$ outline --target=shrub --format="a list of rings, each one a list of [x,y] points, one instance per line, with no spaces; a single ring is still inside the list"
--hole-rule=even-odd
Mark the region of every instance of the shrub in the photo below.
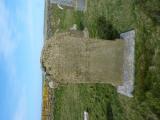
[[[114,40],[115,38],[119,38],[119,33],[118,32],[109,21],[106,21],[106,18],[103,16],[99,17],[97,20],[97,24],[98,36],[102,39]]]

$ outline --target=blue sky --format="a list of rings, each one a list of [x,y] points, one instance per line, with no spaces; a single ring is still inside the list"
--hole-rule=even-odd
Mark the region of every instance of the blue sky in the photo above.
[[[40,120],[41,116],[41,93],[42,79],[40,61],[40,57],[41,51],[43,44],[43,31],[44,9],[44,0],[0,0],[0,109],[0,120]]]

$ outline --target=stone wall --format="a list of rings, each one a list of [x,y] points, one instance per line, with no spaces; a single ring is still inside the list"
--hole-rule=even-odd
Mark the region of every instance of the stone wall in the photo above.
[[[123,55],[124,41],[122,40],[105,40],[93,39],[81,37],[76,37],[76,36],[75,32],[72,36],[72,34],[68,32],[69,33],[61,33],[56,35],[52,38],[46,41],[45,44],[43,51],[42,58],[42,63],[45,68],[47,73],[50,77],[50,78],[58,83],[109,83],[115,86],[119,86],[122,82],[123,76]]]
[[[127,32],[123,33],[120,35],[123,40],[124,38],[125,43],[124,50],[124,56],[123,71],[123,83],[120,87],[119,85],[117,91],[121,94],[131,97],[133,97],[132,94],[132,93],[134,89],[134,78],[135,80],[134,75],[135,68],[134,66],[135,62],[134,64],[135,60],[134,61],[135,48],[135,31],[134,30]]]

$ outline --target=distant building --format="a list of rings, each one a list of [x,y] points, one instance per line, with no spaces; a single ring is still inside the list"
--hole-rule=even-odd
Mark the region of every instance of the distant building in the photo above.
[[[87,0],[50,0],[50,3],[59,5],[67,7],[70,7],[80,11],[86,11],[87,5]]]

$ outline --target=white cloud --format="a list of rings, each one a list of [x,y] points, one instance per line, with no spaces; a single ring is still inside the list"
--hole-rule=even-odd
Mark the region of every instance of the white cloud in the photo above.
[[[35,51],[37,48],[36,48],[38,43],[40,42],[37,42],[41,40],[37,40],[36,38],[37,36],[36,37],[37,32],[36,34],[37,30],[36,32],[36,26],[35,26],[36,24],[40,22],[38,18],[35,18],[35,12],[36,8],[34,8],[35,4],[36,4],[36,0],[32,1],[34,0],[27,0],[26,5],[27,3],[26,8],[27,6],[26,16],[27,16],[26,20],[27,28],[29,34],[28,38],[29,36],[29,45],[32,52],[31,55],[33,59],[36,54]],[[35,21],[37,21],[37,22],[35,25]],[[38,12],[37,13],[38,15]]]
[[[6,59],[12,55],[15,48],[15,46],[14,41],[13,43],[11,36],[12,38],[11,34],[12,36],[12,30],[10,25],[9,27],[10,22],[9,13],[5,6],[4,1],[2,0],[0,2],[0,35],[1,33],[0,42],[0,57],[2,57]]]
[[[43,32],[41,33],[40,30],[41,32],[40,28],[43,31],[42,24],[43,24],[42,20],[43,16],[43,2],[40,0],[26,0],[28,1],[24,1],[20,4],[25,4],[21,6],[18,6],[15,12],[16,16],[20,22],[24,24],[25,26],[26,31],[28,36],[27,35],[28,42],[27,46],[29,47],[30,55],[31,59],[33,59],[37,58],[37,53],[39,56],[40,52],[41,51],[36,52],[42,47],[43,38],[40,37],[43,36]]]
[[[14,113],[12,113],[12,120],[27,120],[27,102],[26,91],[22,85],[20,88],[17,80],[17,70],[16,72],[17,67],[15,63],[15,56],[16,48],[18,44],[16,38],[17,40],[18,32],[14,30],[13,22],[11,16],[10,10],[6,7],[4,0],[0,0],[0,37],[0,59],[3,59],[4,61],[4,66],[6,69],[8,77],[9,82],[8,89],[10,89],[12,88],[11,94],[15,94],[11,96],[18,97],[18,99],[17,103],[13,103],[18,105],[14,108]],[[15,96],[17,89],[18,88],[23,90],[19,90],[20,92],[16,95]],[[14,39],[13,37],[14,34]],[[8,97],[8,92],[7,95]]]
[[[21,50],[17,51],[24,42],[27,43],[25,47],[27,46],[27,55],[24,53],[24,57],[27,58],[28,52],[30,53],[32,58],[36,58],[35,63],[37,63],[37,59],[39,59],[37,56],[36,50],[37,44],[39,44],[37,39],[35,40],[36,37],[35,32],[37,35],[36,31],[39,31],[37,27],[40,24],[36,23],[36,26],[35,24],[35,18],[32,12],[36,13],[37,12],[33,11],[34,5],[32,4],[32,0],[22,1],[20,2],[26,2],[21,5],[23,6],[18,6],[16,10],[14,15],[13,14],[11,15],[10,11],[5,5],[5,0],[0,0],[0,59],[6,60],[5,61],[4,65],[6,68],[7,73],[8,71],[9,82],[10,84],[8,88],[9,90],[10,91],[8,95],[15,94],[11,96],[18,97],[18,105],[12,109],[16,110],[15,111],[12,115],[12,120],[26,120],[30,115],[30,118],[35,116],[36,118],[39,114],[38,115],[36,110],[36,114],[28,111],[35,110],[35,108],[31,108],[34,106],[26,106],[29,104],[33,104],[32,100],[34,99],[26,97],[26,92],[28,92],[29,91],[21,90],[24,91],[17,94],[16,90],[20,91],[26,84],[23,87],[23,80],[24,74],[18,74],[16,73],[23,69],[20,67],[24,67],[23,66],[15,61],[16,59],[20,60],[18,58],[14,58],[19,54],[19,52],[23,53],[25,51]],[[20,23],[17,24],[23,26],[17,26],[15,27],[13,21],[14,23],[12,16],[14,16],[14,20],[16,20]],[[24,63],[29,63],[31,58],[30,58],[23,60],[26,62]],[[25,31],[27,36],[25,36],[26,41],[24,41],[23,37],[23,35]],[[22,31],[18,27],[25,29],[22,33],[17,33]],[[18,42],[16,39],[19,37]],[[37,17],[37,23],[39,20]],[[20,57],[23,59],[23,56]],[[11,92],[10,90],[11,88],[12,90]],[[34,93],[30,93],[31,95]],[[25,71],[24,71],[24,72],[28,73]]]
[[[1,34],[0,39],[0,59],[4,59],[5,61],[5,63],[4,63],[6,67],[8,74],[9,79],[12,80],[16,78],[16,64],[15,66],[14,61],[13,59],[14,53],[16,46],[15,41],[13,41],[12,36],[13,28],[11,27],[14,27],[10,25],[10,15],[8,10],[5,5],[3,0],[0,0],[0,36]]]
[[[27,118],[27,114],[26,116],[27,110],[27,103],[26,99],[27,100],[26,96],[26,92],[25,89],[23,89],[21,95],[20,93],[20,97],[16,108],[15,107],[15,112],[13,118],[13,120],[26,120]]]

